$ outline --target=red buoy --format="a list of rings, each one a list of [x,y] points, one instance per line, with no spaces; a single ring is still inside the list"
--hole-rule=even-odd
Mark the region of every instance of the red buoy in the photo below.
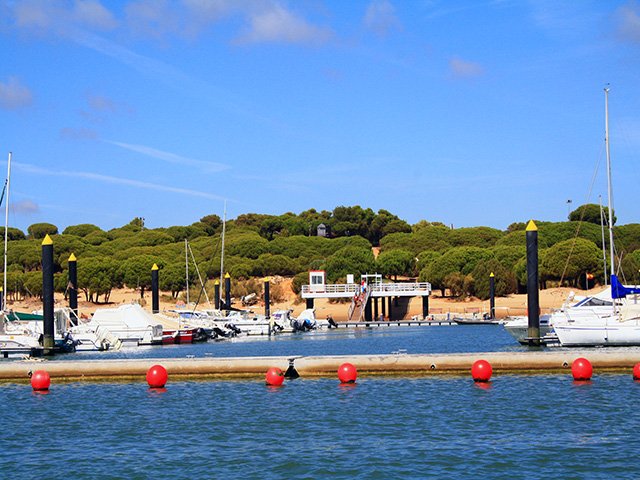
[[[281,386],[284,381],[284,372],[280,368],[274,367],[270,367],[266,373],[265,380],[267,385],[274,386]]]
[[[355,383],[357,378],[357,371],[355,366],[350,363],[343,363],[338,370],[338,376],[339,380],[343,383]]]
[[[591,379],[593,370],[591,363],[587,359],[583,358],[578,358],[573,361],[571,369],[574,380],[579,381],[586,381]]]
[[[155,365],[150,367],[146,375],[146,379],[148,384],[151,388],[161,388],[165,386],[168,379],[168,375],[166,369],[161,365]]]
[[[472,377],[475,382],[489,382],[492,375],[492,368],[491,364],[487,361],[481,359],[474,362],[471,371]]]
[[[41,370],[37,370],[32,374],[31,379],[31,385],[34,391],[41,391],[48,390],[51,382],[50,380],[50,376],[47,371]]]
[[[633,369],[633,379],[636,380],[640,380],[640,363],[636,363]]]

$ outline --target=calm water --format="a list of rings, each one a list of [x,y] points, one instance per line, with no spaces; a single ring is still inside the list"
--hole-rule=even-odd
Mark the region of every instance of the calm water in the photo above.
[[[450,353],[496,351],[521,351],[527,348],[521,346],[499,325],[481,325],[477,326],[390,327],[364,329],[337,329],[298,334],[255,337],[243,337],[231,340],[213,341],[190,345],[171,345],[124,349],[118,352],[82,352],[70,355],[57,356],[56,360],[87,358],[195,357],[276,356],[372,354],[388,354],[400,351],[408,353]]]
[[[485,390],[466,378],[361,378],[355,386],[341,386],[333,379],[297,379],[280,388],[267,387],[261,382],[171,382],[165,392],[150,391],[145,384],[55,384],[48,395],[36,394],[26,385],[0,385],[2,448],[0,452],[1,478],[36,478],[45,471],[56,477],[83,478],[238,478],[253,479],[306,478],[384,479],[407,478],[542,478],[549,479],[592,478],[640,478],[640,462],[636,457],[640,444],[637,433],[640,425],[635,399],[640,395],[640,385],[623,375],[601,375],[588,384],[576,384],[566,376],[500,376]]]
[[[0,478],[40,478],[45,471],[47,476],[78,478],[136,478],[305,479],[540,478],[551,479],[608,478],[640,478],[639,439],[640,420],[635,400],[640,394],[640,386],[627,375],[597,375],[591,383],[574,383],[568,376],[496,376],[488,388],[480,388],[468,378],[360,378],[355,386],[341,386],[336,379],[297,379],[280,388],[266,387],[262,381],[171,382],[165,391],[150,391],[144,383],[86,383],[54,384],[47,395],[34,393],[28,385],[0,384],[2,447],[0,451]],[[409,353],[450,352],[521,349],[501,328],[492,326],[395,328],[352,332],[340,330],[325,334],[194,345],[111,352],[98,358],[149,356],[186,356],[289,355],[386,353],[406,349]],[[66,356],[70,358],[96,358],[96,354]]]

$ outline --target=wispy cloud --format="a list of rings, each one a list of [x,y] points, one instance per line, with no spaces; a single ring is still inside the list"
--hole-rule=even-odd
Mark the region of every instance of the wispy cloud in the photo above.
[[[0,107],[6,109],[17,109],[22,107],[29,106],[32,102],[33,97],[29,88],[25,86],[15,77],[9,77],[6,82],[0,82]]]
[[[34,202],[30,200],[24,200],[22,201],[14,202],[10,203],[10,209],[15,213],[22,214],[26,214],[28,215],[38,213],[40,210],[39,206]]]
[[[314,26],[301,17],[288,10],[278,3],[267,4],[267,7],[257,11],[249,12],[248,19],[249,24],[237,39],[237,43],[261,43],[268,42],[301,44],[308,43],[316,44],[323,43],[330,39],[333,34],[331,29]]]
[[[365,26],[379,36],[385,36],[395,29],[401,29],[401,23],[396,15],[394,6],[387,0],[374,0],[367,8],[364,19]]]
[[[221,163],[205,161],[186,157],[156,149],[145,145],[130,144],[116,141],[104,140],[105,142],[127,150],[139,153],[149,157],[158,159],[169,163],[198,168],[202,171],[209,173],[213,173],[223,171],[229,169],[229,166]]]
[[[74,128],[68,127],[60,129],[60,137],[67,140],[98,140],[98,133],[94,130],[86,128]]]
[[[131,113],[135,110],[125,103],[116,101],[104,95],[95,93],[89,93],[86,98],[87,104],[87,108],[79,111],[79,114],[88,121],[95,123],[102,123],[107,120],[109,116],[122,113]]]
[[[478,77],[484,74],[484,68],[478,63],[464,60],[458,57],[452,57],[449,62],[449,69],[452,77],[458,79],[465,79]]]
[[[224,200],[224,197],[210,193],[194,190],[157,184],[119,177],[117,177],[90,172],[55,170],[51,170],[28,164],[13,162],[13,166],[27,173],[39,175],[57,177],[76,178],[93,181],[101,183],[122,185],[131,187],[172,193],[176,194],[209,199],[214,200]]]
[[[631,2],[626,5],[619,8],[616,12],[617,34],[621,40],[636,43],[640,43],[640,6],[635,2]]]
[[[79,29],[93,31],[125,30],[133,36],[161,40],[177,37],[192,37],[210,28],[225,18],[232,16],[241,18],[242,32],[234,38],[237,43],[278,43],[311,44],[322,43],[332,37],[333,33],[330,28],[316,26],[301,15],[294,12],[281,0],[258,1],[246,0],[184,0],[180,1],[158,0],[135,0],[124,3],[123,10],[124,14],[121,20],[98,0],[77,0],[70,2],[47,0],[23,0],[19,2],[9,2],[8,7],[14,26],[24,30],[30,30],[38,35],[51,34],[68,38],[69,32]]]
[[[11,5],[15,24],[18,28],[37,30],[40,34],[51,31],[58,35],[63,35],[66,28],[74,25],[101,31],[111,30],[117,27],[118,23],[114,15],[97,0],[77,0],[73,3],[45,0],[24,0]]]

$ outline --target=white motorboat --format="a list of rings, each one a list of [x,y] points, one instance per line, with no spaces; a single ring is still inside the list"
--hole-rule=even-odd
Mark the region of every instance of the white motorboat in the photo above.
[[[146,311],[138,304],[127,304],[114,308],[97,309],[90,321],[77,327],[76,335],[80,335],[81,331],[92,331],[97,335],[101,336],[102,333],[100,327],[106,329],[112,334],[119,339],[123,346],[131,346],[161,344],[163,340],[163,327],[150,313]]]
[[[586,296],[576,297],[573,292],[570,293],[562,307],[549,314],[540,315],[540,336],[542,337],[554,335],[554,326],[567,324],[582,319],[595,317],[604,318],[611,314],[613,306],[613,302],[610,286],[597,294],[590,296]],[[511,317],[503,322],[505,330],[513,336],[519,343],[526,344],[526,339],[528,335],[528,316],[518,316],[516,317]]]

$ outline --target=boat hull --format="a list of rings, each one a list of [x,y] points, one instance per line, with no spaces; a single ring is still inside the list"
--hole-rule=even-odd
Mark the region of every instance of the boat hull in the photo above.
[[[617,322],[604,325],[557,325],[554,329],[562,346],[573,347],[600,346],[640,346],[640,323],[636,321],[627,323],[623,322]]]

